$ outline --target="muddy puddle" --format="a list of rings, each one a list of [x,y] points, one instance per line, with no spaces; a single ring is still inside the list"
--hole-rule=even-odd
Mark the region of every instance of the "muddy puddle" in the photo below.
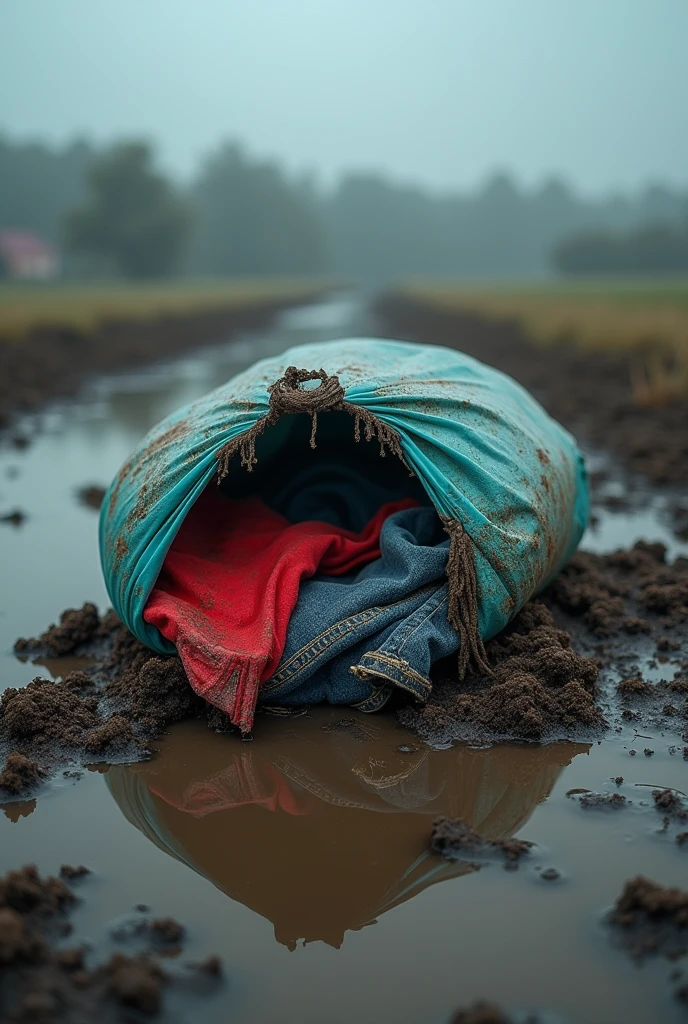
[[[263,717],[251,743],[211,732],[199,721],[174,726],[151,761],[134,765],[92,766],[80,778],[59,774],[34,799],[6,805],[0,815],[0,874],[30,861],[52,874],[63,864],[86,864],[93,872],[79,884],[73,939],[100,941],[117,921],[139,904],[183,922],[187,930],[184,957],[221,956],[227,982],[199,1003],[177,1002],[169,1019],[248,1022],[446,1022],[457,1008],[487,998],[510,1010],[540,1009],[548,1020],[591,1022],[685,1021],[685,1009],[674,999],[677,966],[659,958],[637,965],[611,942],[601,920],[628,878],[641,874],[665,885],[687,886],[688,856],[654,806],[651,789],[672,786],[688,793],[688,768],[677,736],[657,729],[640,736],[632,725],[596,744],[506,745],[433,749],[400,726],[394,712],[367,716],[344,709],[317,708],[300,718]],[[282,315],[275,327],[161,366],[92,382],[77,402],[54,406],[22,425],[28,448],[0,447],[0,514],[17,509],[26,517],[21,525],[0,523],[0,688],[23,685],[36,675],[61,675],[81,666],[77,659],[24,664],[10,653],[15,638],[40,633],[64,607],[107,603],[97,557],[97,514],[79,495],[80,489],[106,485],[138,438],[161,417],[258,359],[303,341],[374,331],[356,297],[345,296]],[[645,538],[667,542],[671,556],[688,552],[667,527],[662,497],[645,495],[630,508],[601,504],[583,546],[600,553]],[[434,821],[439,815],[463,819],[484,838],[497,841],[518,837],[535,844],[515,869],[498,856],[447,860],[429,848]],[[626,805],[585,808],[578,798],[582,790],[622,794]],[[609,490],[623,485],[611,475]]]

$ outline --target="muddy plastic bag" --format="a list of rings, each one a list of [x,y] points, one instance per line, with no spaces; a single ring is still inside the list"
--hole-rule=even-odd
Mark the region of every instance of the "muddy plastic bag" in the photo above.
[[[464,354],[447,348],[378,339],[353,339],[294,347],[277,358],[263,360],[206,396],[173,414],[150,432],[116,476],[103,503],[100,524],[101,561],[108,591],[116,612],[143,643],[160,653],[172,653],[175,648],[142,618],[146,602],[181,523],[205,487],[219,477],[231,494],[270,493],[282,467],[305,463],[317,452],[322,465],[355,461],[373,489],[392,470],[400,476],[390,483],[390,494],[409,473],[435,507],[451,540],[446,572],[449,586],[448,617],[460,637],[459,671],[462,676],[470,664],[489,672],[482,643],[500,631],[529,598],[552,578],[577,547],[588,519],[587,476],[576,442],[512,379]]]

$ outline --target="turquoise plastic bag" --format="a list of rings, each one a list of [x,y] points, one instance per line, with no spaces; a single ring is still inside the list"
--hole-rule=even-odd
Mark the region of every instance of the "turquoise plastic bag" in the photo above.
[[[231,460],[236,474],[242,454],[243,475],[257,463],[289,457],[308,458],[311,449],[294,425],[310,412],[316,444],[317,414],[339,416],[339,445],[350,453],[355,444],[353,414],[359,411],[369,438],[359,441],[366,449],[380,441],[381,453],[402,455],[443,519],[470,537],[477,580],[478,633],[484,641],[498,633],[534,593],[541,589],[573,554],[587,524],[589,505],[586,470],[575,441],[516,381],[460,352],[438,346],[365,338],[296,346],[279,357],[262,360],[209,394],[174,413],[147,435],[117,474],[102,505],[100,524],[101,563],[109,596],[119,617],[144,644],[161,653],[173,653],[174,647],[142,619],[144,608],[178,528],[202,491]],[[289,378],[287,368],[303,367],[316,373]]]

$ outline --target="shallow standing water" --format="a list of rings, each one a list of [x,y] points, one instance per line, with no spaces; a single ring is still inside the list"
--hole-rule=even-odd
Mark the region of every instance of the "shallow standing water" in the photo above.
[[[223,958],[229,983],[220,994],[189,1010],[186,1019],[245,1022],[444,1022],[455,1007],[488,997],[511,1009],[541,1007],[570,1022],[685,1020],[665,981],[672,967],[662,960],[639,969],[610,945],[599,920],[627,878],[640,872],[666,884],[686,884],[688,855],[657,830],[660,822],[641,783],[688,789],[688,765],[672,750],[673,736],[656,734],[639,742],[656,750],[653,758],[629,757],[633,731],[596,745],[508,746],[432,750],[399,727],[393,714],[366,716],[344,709],[318,708],[300,719],[261,718],[252,744],[212,733],[196,722],[179,725],[159,745],[160,755],[149,763],[87,772],[81,780],[58,777],[33,801],[6,806],[0,817],[0,871],[34,860],[47,873],[65,863],[86,863],[95,873],[80,889],[86,899],[74,916],[76,935],[97,938],[113,919],[141,902],[183,921],[189,929],[188,956],[217,952]],[[370,332],[363,306],[347,296],[283,314],[271,330],[246,336],[172,363],[91,383],[77,401],[55,406],[22,427],[35,438],[26,450],[0,447],[0,512],[20,507],[29,517],[20,529],[0,524],[0,687],[22,684],[53,667],[23,664],[10,654],[16,636],[38,634],[64,608],[89,600],[107,606],[97,555],[97,515],[76,501],[79,486],[108,482],[143,432],[174,408],[217,385],[256,359],[303,341]],[[427,850],[432,820],[438,813],[463,817],[490,838],[518,835],[537,844],[535,855],[515,871],[445,862]],[[669,540],[653,503],[639,513],[604,516],[585,545],[603,550],[641,538]],[[565,794],[573,788],[609,789],[618,774],[634,808],[616,815],[584,811]],[[556,881],[543,881],[539,870],[554,865],[562,874]]]

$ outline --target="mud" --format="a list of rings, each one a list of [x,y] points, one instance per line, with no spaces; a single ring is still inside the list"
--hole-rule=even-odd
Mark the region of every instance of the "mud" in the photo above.
[[[473,1006],[463,1010],[458,1010],[451,1019],[450,1024],[512,1024],[512,1019],[506,1016],[497,1005],[489,1003],[478,1003]]]
[[[529,602],[505,632],[486,645],[493,675],[473,674],[461,683],[451,662],[437,666],[433,691],[426,705],[409,703],[399,709],[400,723],[435,745],[458,739],[489,743],[500,739],[537,741],[560,739],[590,740],[627,721],[661,723],[688,734],[688,683],[683,658],[688,651],[688,560],[680,558],[669,564],[662,545],[642,543],[609,555],[578,553],[540,599]],[[154,655],[121,625],[112,612],[100,617],[94,605],[86,604],[80,609],[70,609],[39,638],[18,640],[14,651],[23,658],[82,656],[92,659],[86,671],[69,671],[59,683],[38,678],[20,690],[8,688],[0,701],[0,749],[32,759],[38,767],[33,781],[66,762],[137,760],[151,755],[150,741],[163,734],[173,722],[202,717],[211,729],[228,730],[226,717],[194,695],[178,658]],[[652,683],[633,671],[643,645],[665,661],[668,677]],[[10,764],[8,792],[23,795],[30,791],[29,774],[25,786]],[[649,758],[655,751],[646,745],[641,748]]]
[[[122,627],[116,631],[114,647],[104,666],[103,675],[110,678],[103,691],[104,699],[135,724],[143,735],[156,737],[172,723],[186,718],[204,715],[213,721],[216,717],[215,710],[193,692],[178,658],[156,656],[135,640]]]
[[[504,840],[490,840],[480,836],[463,820],[439,817],[434,820],[430,843],[431,849],[448,860],[462,860],[477,866],[482,862],[498,859],[503,861],[505,867],[515,868],[520,860],[531,853],[533,846],[531,842],[512,838]]]
[[[606,917],[605,923],[610,932],[613,944],[625,951],[637,964],[649,958],[662,957],[678,966],[669,975],[670,992],[678,1003],[688,1005],[688,986],[685,982],[685,961],[688,956],[688,892],[676,887],[669,887],[658,884],[640,875],[624,883],[624,888]],[[655,801],[662,802],[666,794],[654,793]]]
[[[518,1013],[514,1015],[506,1014],[497,1004],[486,1002],[478,1002],[467,1008],[458,1010],[450,1019],[449,1024],[545,1024],[539,1015],[532,1013]]]
[[[688,799],[682,794],[672,789],[655,789],[652,794],[655,808],[662,816],[662,826],[660,831],[672,837],[679,848],[688,850],[688,811]],[[678,831],[682,828],[686,831]]]
[[[684,570],[651,545],[626,550],[616,561],[593,559],[573,565],[563,593],[539,595],[540,608],[522,628],[528,668],[549,692],[558,689],[528,637],[541,626],[564,633],[555,646],[595,665],[594,703],[608,725],[559,727],[605,737],[590,744],[494,743],[495,732],[463,721],[494,745],[430,747],[399,725],[393,708],[368,717],[353,709],[314,708],[298,719],[260,716],[252,744],[215,732],[224,726],[218,713],[210,723],[194,700],[175,661],[148,652],[109,615],[88,626],[88,612],[60,637],[72,651],[54,657],[38,642],[11,659],[12,638],[50,621],[55,611],[88,596],[104,601],[96,562],[95,519],[77,508],[76,487],[111,471],[153,420],[224,379],[237,363],[219,362],[215,380],[194,360],[195,371],[159,398],[152,385],[133,396],[114,382],[116,401],[87,413],[64,414],[65,434],[42,433],[22,456],[4,448],[3,509],[20,506],[29,512],[27,530],[0,529],[13,584],[0,618],[5,663],[0,685],[24,686],[33,674],[53,674],[83,701],[96,700],[96,730],[118,715],[131,728],[139,745],[130,755],[86,753],[84,729],[77,748],[61,748],[54,738],[4,738],[1,754],[15,752],[49,773],[32,789],[0,793],[0,843],[6,868],[39,857],[42,872],[64,862],[60,875],[83,900],[62,916],[76,931],[54,939],[64,971],[90,971],[107,964],[115,951],[129,961],[147,957],[173,977],[159,985],[165,1019],[283,1020],[285,1004],[302,1020],[450,1020],[455,1007],[486,998],[502,1006],[502,1021],[659,1020],[678,1023],[680,989],[686,985],[685,960],[675,965],[650,956],[640,972],[607,942],[618,930],[594,928],[627,879],[642,874],[667,886],[684,887],[688,825],[682,821],[686,784],[688,650],[678,593]],[[465,822],[473,834],[497,844],[515,838],[536,843],[517,873],[502,870],[503,854],[449,861],[429,847],[436,816]],[[232,989],[216,1005],[175,1014],[177,965],[189,955],[201,990],[216,975],[218,961],[204,961],[198,934],[232,966]],[[602,543],[615,544],[617,522],[631,533],[668,537],[654,513],[635,522],[635,501],[626,512],[600,510]],[[618,789],[626,803],[606,814],[565,797]],[[67,437],[78,477],[50,475]],[[665,611],[644,604],[645,584],[661,587]],[[54,514],[44,515],[34,480],[54,495]],[[513,1010],[532,1001],[562,1014],[552,1017]],[[26,460],[19,485],[8,482],[19,458]],[[93,444],[91,423],[99,423],[104,446]],[[145,1014],[111,1002],[134,1022]],[[666,987],[666,974],[684,968],[684,975]],[[279,334],[274,352],[296,340]],[[565,656],[560,678],[570,679],[572,667]],[[451,684],[454,664],[437,673]],[[84,952],[81,931],[97,944]],[[260,353],[247,343],[246,362]],[[494,961],[495,943],[508,952]],[[79,878],[82,863],[94,871]]]
[[[23,657],[82,655],[92,657],[88,671],[72,671],[56,682],[37,678],[21,689],[8,688],[0,699],[0,752],[13,750],[37,763],[36,781],[69,762],[71,766],[101,760],[113,762],[150,757],[150,740],[162,735],[173,722],[202,717],[211,729],[228,730],[227,718],[194,694],[178,658],[152,654],[109,613],[101,619],[93,605],[87,604],[78,610],[68,610],[39,638],[18,640],[14,650]],[[461,722],[471,736],[539,738],[547,731],[574,733],[579,726],[600,728],[605,721],[594,700],[597,666],[592,659],[579,656],[570,647],[570,636],[554,626],[552,615],[540,601],[529,604],[507,633],[489,645],[494,677],[471,677],[465,685],[475,690],[457,694],[457,680],[439,681],[429,703],[420,710],[410,706],[399,711],[400,721],[430,739]],[[13,791],[25,795],[30,788],[28,784]]]
[[[40,637],[28,639],[22,637],[17,640],[14,646],[15,653],[20,656],[25,655],[45,655],[49,657],[61,657],[74,652],[87,643],[92,641],[99,635],[106,636],[110,628],[115,626],[116,620],[105,619],[101,621],[96,605],[86,603],[79,609],[67,609],[60,615],[59,624],[52,624]]]
[[[0,1019],[8,1022],[46,1024],[56,1019],[72,1024],[98,1019],[107,1022],[131,1020],[131,1011],[153,1016],[165,1008],[166,991],[184,989],[186,980],[178,970],[175,975],[163,967],[155,955],[160,947],[173,941],[178,946],[184,935],[183,927],[171,919],[146,921],[143,917],[139,935],[144,937],[144,951],[129,955],[118,950],[99,962],[90,943],[74,943],[70,915],[77,902],[74,892],[63,880],[52,877],[42,878],[34,866],[27,866],[0,879]],[[216,957],[210,965],[184,965],[190,980],[206,979],[202,986],[213,990],[221,970]],[[83,873],[62,867],[62,875],[73,878]]]
[[[575,435],[617,455],[631,472],[641,473],[654,484],[684,486],[688,475],[688,401],[678,398],[661,405],[639,405],[634,399],[631,383],[631,369],[627,355],[578,348],[566,340],[551,346],[536,346],[516,323],[493,320],[470,313],[441,311],[404,295],[391,293],[378,300],[376,312],[385,336],[441,344],[457,348],[511,375],[535,395],[553,416],[573,431]],[[685,527],[683,513],[679,512],[676,526],[682,531]]]
[[[678,558],[668,564],[664,546],[640,541],[631,548],[606,555],[578,552],[539,600],[531,601],[501,635],[487,645],[488,658],[494,667],[494,679],[473,675],[464,685],[440,666],[433,692],[424,707],[409,706],[400,712],[400,720],[433,744],[458,739],[479,742],[501,739],[550,740],[565,738],[590,739],[626,721],[657,723],[688,733],[688,668],[684,657],[688,650],[688,559]],[[666,665],[666,677],[654,682],[646,681],[637,670],[642,655],[653,666]],[[654,750],[645,746],[644,753],[651,757]]]
[[[662,955],[673,960],[688,955],[688,892],[675,888],[666,888],[642,876],[639,876],[627,882],[607,918],[607,922],[614,932],[616,941],[637,960],[649,955]]]
[[[493,669],[493,678],[474,675],[461,685],[454,677],[440,675],[427,704],[420,708],[410,706],[399,713],[403,724],[418,731],[425,740],[442,743],[458,738],[474,741],[489,741],[503,737],[534,740],[550,737],[597,735],[605,724],[604,716],[595,701],[598,666],[592,658],[582,657],[571,648],[571,635],[556,626],[551,611],[540,601],[531,601],[521,612],[506,631],[487,645],[487,654]]]
[[[549,595],[554,603],[570,614],[583,617],[584,624],[591,633],[602,638],[623,632],[631,634],[664,632],[688,625],[688,559],[678,557],[671,566],[666,560],[666,550],[662,544],[650,544],[640,541],[631,550],[622,550],[603,556],[582,552],[576,554],[550,588]],[[658,645],[679,650],[685,638],[681,635],[666,637],[662,635],[657,640]],[[642,628],[638,628],[638,621],[642,621]]]
[[[8,512],[0,514],[0,524],[6,524],[18,528],[24,525],[28,517],[24,511],[20,509],[14,509]]]
[[[35,762],[15,750],[10,752],[6,758],[3,769],[0,773],[0,795],[5,794],[16,797],[23,794],[39,785],[46,773]]]
[[[81,609],[67,609],[55,624],[37,638],[20,638],[15,645],[16,655],[38,661],[46,657],[56,664],[72,655],[88,659],[88,669],[68,672],[58,681],[37,677],[22,688],[8,687],[0,697],[0,755],[7,755],[0,781],[6,795],[22,796],[67,764],[72,769],[96,761],[115,763],[151,757],[150,740],[160,736],[174,722],[203,716],[211,728],[228,727],[223,716],[193,693],[178,657],[159,657],[140,643],[110,611],[101,617],[93,604],[85,604]]]
[[[9,427],[15,414],[36,410],[50,399],[75,393],[89,375],[108,373],[130,367],[137,367],[173,357],[193,349],[229,338],[240,331],[265,327],[278,312],[303,302],[301,296],[292,300],[259,301],[237,308],[164,316],[142,320],[125,320],[104,322],[90,333],[84,333],[63,325],[46,325],[34,328],[16,344],[0,337],[0,428]],[[30,438],[15,433],[14,447],[27,447]]]
[[[630,801],[623,795],[617,792],[605,793],[586,792],[574,798],[584,809],[619,810],[629,805]]]
[[[79,488],[76,492],[76,496],[79,503],[84,506],[99,512],[106,492],[106,488],[98,485],[87,485]]]

